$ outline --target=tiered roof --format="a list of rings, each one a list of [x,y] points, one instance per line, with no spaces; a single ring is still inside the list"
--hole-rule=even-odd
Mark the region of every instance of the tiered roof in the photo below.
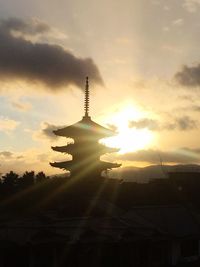
[[[103,138],[108,137],[115,135],[115,133],[111,130],[100,125],[91,120],[92,119],[88,116],[84,116],[81,121],[78,122],[72,125],[53,131],[55,135],[60,136],[76,139],[82,138],[82,137],[94,139],[94,140],[98,140]]]
[[[86,78],[85,99],[85,106],[84,108],[85,112],[85,116],[78,122],[72,125],[53,131],[55,135],[73,139],[74,143],[69,144],[65,146],[61,146],[51,147],[54,151],[71,154],[74,159],[70,161],[49,163],[51,166],[61,168],[65,170],[69,170],[73,174],[87,173],[87,175],[90,173],[100,173],[104,170],[115,168],[120,166],[120,164],[100,161],[100,156],[104,154],[114,152],[119,150],[115,148],[109,148],[98,142],[100,139],[113,136],[116,133],[111,130],[100,125],[93,121],[89,115],[89,86],[88,77]]]

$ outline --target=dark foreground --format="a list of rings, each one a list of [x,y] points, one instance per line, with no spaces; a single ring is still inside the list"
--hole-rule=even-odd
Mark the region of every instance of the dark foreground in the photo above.
[[[0,267],[18,266],[22,267],[93,266],[97,267],[112,266],[143,266],[148,267],[155,266],[200,266],[200,248],[199,244],[200,236],[200,195],[200,174],[183,174],[171,174],[169,179],[159,180],[145,184],[125,183],[115,180],[96,177],[91,179],[67,178],[41,179],[36,182],[9,184],[0,186],[1,200],[0,210],[1,214],[0,225],[0,244],[1,248],[0,259]]]

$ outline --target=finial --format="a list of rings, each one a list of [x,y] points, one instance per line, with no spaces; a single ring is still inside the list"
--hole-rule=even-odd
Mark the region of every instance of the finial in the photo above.
[[[86,81],[85,92],[85,104],[84,108],[85,112],[85,117],[88,117],[89,113],[89,81],[88,77],[86,77]]]

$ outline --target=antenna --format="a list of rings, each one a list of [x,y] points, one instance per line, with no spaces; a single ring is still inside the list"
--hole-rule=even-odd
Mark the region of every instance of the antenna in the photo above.
[[[89,117],[89,80],[87,76],[86,78],[85,93],[85,102],[84,107],[85,113],[85,117]]]
[[[165,171],[163,163],[160,153],[158,153],[159,158],[160,162],[160,166],[162,171],[165,176],[168,176],[166,170]]]

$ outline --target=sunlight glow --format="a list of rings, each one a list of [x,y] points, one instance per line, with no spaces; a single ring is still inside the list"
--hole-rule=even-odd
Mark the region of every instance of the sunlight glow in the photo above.
[[[153,139],[153,133],[148,129],[147,128],[139,129],[129,127],[130,120],[131,121],[136,120],[136,121],[143,117],[145,115],[136,108],[130,105],[123,107],[119,112],[117,112],[111,116],[109,119],[109,124],[113,125],[116,129],[117,135],[113,137],[102,139],[101,142],[107,146],[112,147],[119,148],[119,153],[122,154],[135,151],[146,148],[152,143]]]

